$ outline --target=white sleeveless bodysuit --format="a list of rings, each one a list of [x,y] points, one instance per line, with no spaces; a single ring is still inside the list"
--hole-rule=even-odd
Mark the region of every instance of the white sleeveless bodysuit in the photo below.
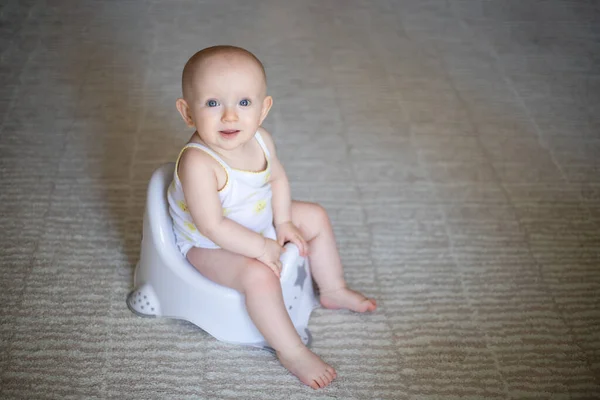
[[[255,138],[264,152],[267,165],[263,171],[255,172],[235,169],[226,164],[219,155],[204,145],[197,143],[188,143],[181,151],[177,159],[173,180],[168,190],[169,211],[172,218],[177,245],[184,256],[193,247],[216,249],[221,248],[199,232],[192,219],[186,204],[182,186],[177,173],[178,164],[183,152],[192,147],[205,152],[214,158],[224,168],[227,175],[227,181],[225,185],[219,192],[223,212],[224,216],[266,237],[275,240],[276,234],[273,224],[273,212],[271,204],[272,193],[269,181],[271,168],[270,161],[270,154],[260,134],[256,132]]]

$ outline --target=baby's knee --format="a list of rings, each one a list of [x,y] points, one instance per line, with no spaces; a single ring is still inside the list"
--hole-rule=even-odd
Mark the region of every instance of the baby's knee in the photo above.
[[[324,207],[319,204],[313,203],[311,203],[311,210],[312,218],[317,221],[321,223],[325,223],[328,224],[329,222],[329,217],[327,212]]]
[[[279,279],[271,269],[258,260],[250,260],[240,276],[240,282],[243,294],[250,290],[259,290],[263,292],[270,290],[281,290],[281,287]]]

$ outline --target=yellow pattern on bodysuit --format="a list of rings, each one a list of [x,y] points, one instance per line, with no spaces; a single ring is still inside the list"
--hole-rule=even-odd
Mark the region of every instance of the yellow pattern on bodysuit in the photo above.
[[[267,201],[265,200],[260,200],[254,204],[254,210],[255,214],[259,214],[264,211],[267,205]]]

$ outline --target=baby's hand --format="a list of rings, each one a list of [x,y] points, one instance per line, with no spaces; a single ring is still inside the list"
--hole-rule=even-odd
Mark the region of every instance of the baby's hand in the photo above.
[[[265,237],[265,245],[263,253],[257,260],[261,262],[271,269],[275,274],[279,279],[282,266],[280,259],[281,254],[283,251],[283,247],[273,240]]]
[[[278,242],[282,247],[286,242],[291,242],[297,246],[299,250],[300,256],[306,257],[308,253],[308,245],[306,241],[298,229],[293,223],[288,221],[280,224],[276,225],[276,230]]]

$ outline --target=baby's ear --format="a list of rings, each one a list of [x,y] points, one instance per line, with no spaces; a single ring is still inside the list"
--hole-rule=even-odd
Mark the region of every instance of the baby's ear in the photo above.
[[[273,104],[273,100],[271,96],[266,96],[264,100],[263,100],[261,116],[259,125],[262,124],[262,123],[267,116]]]
[[[176,102],[176,107],[188,127],[195,127],[194,122],[191,113],[190,109],[187,103],[183,98],[179,98]]]

